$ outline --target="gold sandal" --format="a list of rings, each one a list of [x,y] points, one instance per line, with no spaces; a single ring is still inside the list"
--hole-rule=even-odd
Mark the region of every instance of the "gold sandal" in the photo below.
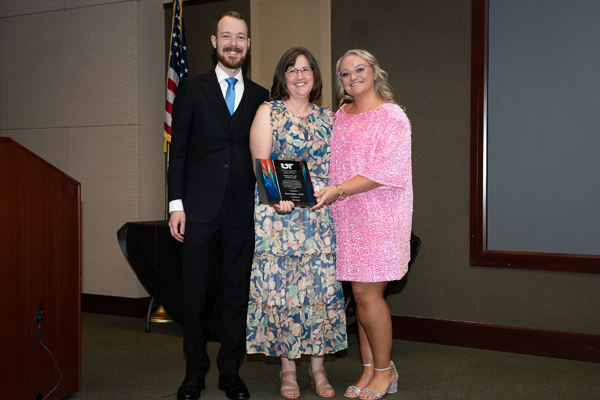
[[[333,388],[328,381],[326,377],[326,372],[322,369],[315,371],[311,371],[311,367],[309,365],[309,380],[310,388],[315,389],[316,393],[321,397],[327,398],[335,396],[335,392]],[[319,376],[324,375],[326,380],[320,382],[317,386],[315,376]],[[326,395],[324,395],[321,393],[330,391],[333,393]]]
[[[280,380],[281,384],[280,393],[282,397],[289,399],[295,399],[300,397],[300,390],[297,382],[286,380],[286,378],[292,376],[296,377],[296,371],[290,371],[282,372],[280,369]],[[298,393],[298,396],[290,396],[289,393]]]

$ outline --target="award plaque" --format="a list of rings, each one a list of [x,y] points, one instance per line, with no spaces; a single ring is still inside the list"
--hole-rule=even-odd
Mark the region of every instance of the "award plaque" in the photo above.
[[[256,173],[259,201],[263,203],[277,204],[282,200],[292,201],[296,206],[314,206],[316,203],[314,195],[314,190],[306,161],[256,159]]]

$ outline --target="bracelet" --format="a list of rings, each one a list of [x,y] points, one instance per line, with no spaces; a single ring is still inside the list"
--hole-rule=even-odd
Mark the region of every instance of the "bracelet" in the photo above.
[[[339,184],[334,187],[336,187],[338,192],[338,196],[339,200],[343,200],[346,196],[346,195],[343,190],[341,184]]]

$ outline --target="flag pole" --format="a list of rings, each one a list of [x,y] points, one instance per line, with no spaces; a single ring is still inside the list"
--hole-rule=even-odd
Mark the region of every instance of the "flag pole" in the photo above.
[[[168,177],[169,155],[169,151],[170,143],[165,139],[164,143],[165,163],[165,167],[164,169],[165,173],[164,178],[165,176],[165,182],[164,213],[164,219],[167,220],[169,219],[168,204]]]
[[[173,0],[173,13],[171,33],[169,57],[167,70],[166,91],[166,95],[163,150],[165,154],[165,193],[164,216],[165,220],[168,220],[168,181],[169,151],[172,134],[171,125],[172,109],[178,86],[179,80],[188,76],[186,47],[185,40],[185,33],[182,14],[183,5],[182,0]],[[153,322],[171,322],[173,319],[160,304],[149,319]],[[153,301],[150,305],[152,308]]]
[[[172,135],[172,128],[171,128],[173,104],[176,96],[178,85],[180,80],[188,76],[186,43],[183,19],[183,5],[182,0],[173,0],[173,10],[172,25],[170,39],[170,47],[167,70],[166,83],[166,101],[165,105],[164,138],[163,150],[165,154],[165,209],[164,216],[166,221],[168,218],[168,180],[169,152]]]

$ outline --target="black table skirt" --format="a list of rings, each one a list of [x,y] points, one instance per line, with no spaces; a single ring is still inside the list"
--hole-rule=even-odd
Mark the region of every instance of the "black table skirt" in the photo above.
[[[117,232],[119,243],[125,255],[140,281],[146,289],[156,300],[178,323],[183,324],[183,299],[182,268],[180,252],[181,244],[170,235],[168,221],[162,220],[160,221],[136,222],[125,223]],[[214,293],[210,294],[211,304],[207,313],[203,318],[207,319],[208,335],[209,339],[219,340],[220,334],[220,312],[212,312],[220,307],[219,273],[212,287],[217,288]]]

